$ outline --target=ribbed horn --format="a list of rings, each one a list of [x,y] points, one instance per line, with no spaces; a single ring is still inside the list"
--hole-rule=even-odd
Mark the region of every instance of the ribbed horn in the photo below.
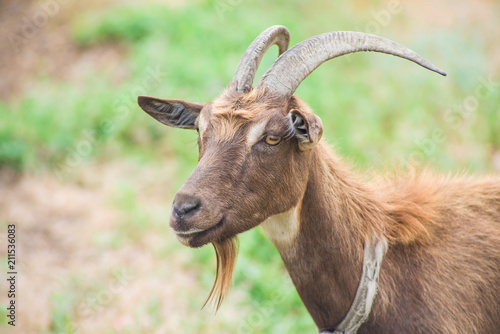
[[[339,56],[351,53],[363,51],[372,51],[390,54],[410,60],[430,70],[446,76],[446,73],[439,69],[423,58],[411,50],[399,44],[387,39],[369,34],[357,32],[332,32],[315,36],[304,41],[294,46],[279,57],[263,76],[261,81],[258,86],[260,87],[265,86],[267,90],[284,96],[291,97],[301,82],[320,65],[326,61]]]
[[[279,46],[279,56],[288,49],[290,38],[289,30],[283,26],[276,25],[267,29],[256,38],[247,49],[240,61],[232,82],[237,84],[236,89],[239,92],[247,92],[251,90],[255,74],[263,56],[270,47],[275,44]]]

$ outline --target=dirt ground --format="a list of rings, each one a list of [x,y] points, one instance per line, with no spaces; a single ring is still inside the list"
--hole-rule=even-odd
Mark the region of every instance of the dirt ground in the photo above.
[[[88,333],[121,332],[142,333],[170,333],[189,325],[193,304],[179,302],[179,298],[193,300],[197,307],[201,306],[207,292],[200,287],[196,273],[189,271],[192,252],[178,252],[174,258],[163,255],[181,247],[168,230],[169,200],[166,189],[170,189],[172,180],[168,168],[175,166],[175,162],[167,161],[156,169],[145,171],[138,166],[126,161],[117,161],[112,163],[102,164],[89,162],[72,173],[72,178],[62,181],[53,174],[22,175],[7,168],[0,169],[0,258],[6,258],[7,224],[16,224],[16,252],[18,273],[16,328],[0,326],[0,333]],[[113,1],[66,2],[63,15],[55,8],[52,18],[28,40],[12,40],[12,32],[25,28],[23,18],[32,18],[45,2],[8,0],[0,2],[0,100],[12,102],[30,90],[31,79],[42,73],[69,83],[76,82],[87,67],[96,68],[115,65],[116,69],[106,68],[119,76],[118,67],[125,51],[118,45],[101,45],[81,50],[69,41],[68,30],[72,13],[105,5]],[[120,196],[119,191],[132,178],[134,185],[139,185],[141,207],[147,214],[157,217],[158,224],[140,235],[121,235],[124,220],[130,219],[115,203]],[[197,323],[205,317],[207,322],[215,323],[211,312],[195,314]],[[0,305],[7,305],[8,299],[2,282]],[[149,305],[148,309],[138,310],[132,305]],[[220,315],[220,322],[226,318]],[[233,312],[227,312],[229,318]]]
[[[193,305],[199,308],[207,292],[200,286],[199,273],[191,270],[193,261],[192,252],[175,251],[181,247],[168,231],[167,220],[169,209],[165,191],[170,182],[168,169],[160,169],[156,172],[145,172],[139,167],[118,162],[101,165],[89,165],[69,182],[62,182],[52,176],[20,175],[5,169],[0,174],[0,209],[2,222],[16,225],[16,251],[18,271],[17,327],[7,329],[7,333],[74,333],[103,333],[107,331],[139,333],[173,333],[188,326],[193,317],[205,319],[216,331],[217,323],[226,321],[235,315],[230,306],[214,320],[211,312],[193,312]],[[141,232],[131,231],[132,235],[123,232],[123,221],[130,219],[114,205],[124,182],[133,178],[140,184],[138,205],[158,223]],[[63,330],[57,325],[69,316],[73,317]],[[0,238],[4,246],[7,236],[3,228]],[[6,304],[6,293],[1,293],[0,303]],[[136,305],[144,305],[148,307],[137,311]],[[232,296],[233,303],[240,299],[237,294]],[[3,246],[0,255],[6,256]],[[163,256],[174,252],[175,256]]]
[[[87,68],[108,69],[118,74],[116,80],[120,80],[119,66],[125,51],[118,45],[105,44],[84,49],[79,48],[70,41],[69,32],[72,18],[76,13],[89,11],[98,6],[105,6],[111,4],[111,0],[100,1],[92,0],[84,3],[69,1],[59,1],[5,0],[0,3],[0,74],[0,99],[11,103],[19,96],[30,90],[32,79],[38,75],[44,75],[64,81],[70,84],[81,79],[81,73],[85,73]],[[39,24],[35,24],[35,18],[39,17],[39,13],[48,13],[49,17],[46,21],[41,20]],[[45,4],[56,4],[51,7]]]

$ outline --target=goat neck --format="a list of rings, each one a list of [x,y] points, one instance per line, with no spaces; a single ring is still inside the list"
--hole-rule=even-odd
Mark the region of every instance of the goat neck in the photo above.
[[[381,214],[381,207],[370,190],[366,188],[344,167],[342,162],[332,154],[325,144],[321,142],[309,153],[313,155],[306,190],[296,207],[287,213],[272,217],[262,225],[267,234],[276,246],[303,302],[319,328],[330,328],[340,322],[348,311],[355,296],[361,276],[363,261],[363,245],[375,234],[382,235]],[[281,232],[285,226],[288,234]]]

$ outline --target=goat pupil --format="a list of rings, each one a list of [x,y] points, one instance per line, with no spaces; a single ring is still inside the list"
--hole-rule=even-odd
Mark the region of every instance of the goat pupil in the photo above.
[[[276,145],[280,142],[281,138],[276,136],[267,136],[266,139],[266,143],[272,145]]]

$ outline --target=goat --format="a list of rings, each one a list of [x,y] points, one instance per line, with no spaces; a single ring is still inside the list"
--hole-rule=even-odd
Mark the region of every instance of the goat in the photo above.
[[[174,197],[169,225],[181,243],[193,248],[213,243],[217,256],[217,274],[208,298],[219,307],[228,291],[237,254],[236,235],[260,225],[278,250],[302,300],[321,333],[500,333],[500,179],[497,175],[472,178],[464,176],[436,176],[425,170],[418,172],[410,169],[406,175],[364,182],[321,140],[323,129],[321,120],[294,93],[301,81],[325,61],[346,54],[361,51],[376,51],[405,58],[442,75],[446,74],[406,47],[378,36],[353,32],[332,32],[309,38],[288,50],[289,32],[284,26],[273,26],[257,37],[243,55],[232,81],[217,99],[209,103],[194,103],[143,96],[138,97],[138,104],[146,113],[167,126],[198,130],[199,161],[193,172]],[[278,45],[280,55],[255,88],[251,85],[263,55],[273,44]]]

